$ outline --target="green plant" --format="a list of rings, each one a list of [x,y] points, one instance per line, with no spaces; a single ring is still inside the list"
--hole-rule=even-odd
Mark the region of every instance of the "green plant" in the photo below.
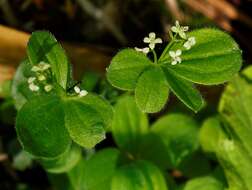
[[[69,63],[64,51],[54,37],[49,32],[40,31],[33,33],[28,43],[27,52],[28,58],[20,64],[13,81],[12,93],[18,113],[16,121],[16,129],[18,137],[24,149],[35,157],[45,159],[61,159],[71,148],[75,143],[86,148],[91,148],[96,144],[105,138],[105,130],[111,124],[113,112],[112,108],[106,100],[99,96],[80,89],[77,84],[72,78],[71,66]]]
[[[177,21],[176,26],[172,27],[172,31],[175,35],[170,32],[171,40],[158,59],[154,49],[156,43],[160,43],[163,41],[159,38],[155,39],[155,33],[150,33],[144,40],[145,43],[149,43],[149,47],[142,49],[136,48],[139,52],[132,49],[125,49],[119,52],[113,59],[107,71],[107,75],[108,79],[112,85],[122,90],[135,91],[135,97],[138,107],[144,112],[151,113],[160,111],[164,106],[168,98],[169,93],[169,89],[187,106],[191,109],[196,112],[202,108],[204,104],[203,100],[200,94],[196,89],[192,83],[207,85],[211,85],[220,84],[225,82],[232,78],[232,76],[240,70],[242,60],[241,57],[241,51],[235,41],[227,34],[221,31],[214,29],[199,29],[186,34],[188,27],[181,27]],[[153,62],[145,55],[151,51],[155,60]]]
[[[189,190],[193,189],[216,190],[251,190],[252,155],[251,126],[251,68],[246,69],[238,76],[238,72],[241,67],[241,51],[235,41],[227,34],[216,29],[200,29],[187,33],[189,27],[181,26],[177,21],[170,34],[171,40],[158,58],[157,54],[154,49],[157,44],[162,43],[162,39],[156,37],[155,33],[151,33],[143,40],[149,47],[130,49],[125,49],[116,54],[107,70],[108,83],[95,73],[86,73],[80,82],[73,80],[71,65],[68,61],[64,51],[56,40],[50,33],[43,31],[34,32],[29,41],[27,49],[27,57],[20,65],[13,80],[11,93],[17,110],[16,125],[16,130],[19,141],[25,151],[16,155],[15,167],[21,170],[32,165],[31,158],[40,163],[44,169],[53,174],[48,174],[50,180],[56,189],[65,190]],[[193,84],[214,85],[220,84],[230,81],[222,95],[218,111],[215,116],[209,117],[201,124],[202,120],[182,112],[170,113],[160,116],[146,114],[160,111],[166,104],[170,90],[188,107],[195,112],[199,112],[204,105],[204,100]],[[95,146],[103,140],[106,133],[111,133],[115,146],[96,151]],[[123,95],[112,86],[129,92]],[[24,159],[25,165],[21,164]]]

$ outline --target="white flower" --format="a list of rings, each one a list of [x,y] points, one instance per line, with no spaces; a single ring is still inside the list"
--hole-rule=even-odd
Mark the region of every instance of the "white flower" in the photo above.
[[[75,85],[74,90],[78,95],[79,93],[80,98],[81,97],[85,96],[89,93],[85,90],[81,90],[77,85],[76,87]]]
[[[47,79],[46,78],[44,75],[38,75],[38,79],[39,81],[43,81]]]
[[[188,50],[192,48],[191,47],[195,45],[196,43],[195,37],[192,37],[188,38],[188,39],[184,44],[183,46]]]
[[[40,68],[39,67],[35,65],[35,66],[32,67],[31,71],[36,72],[40,71]]]
[[[42,62],[39,63],[39,64],[32,67],[31,71],[36,72],[40,71],[44,71],[50,68],[51,67],[50,64],[46,63],[42,61]]]
[[[80,89],[77,85],[76,87],[75,85],[74,90],[77,94],[79,94],[81,90]]]
[[[81,97],[85,96],[89,93],[85,90],[81,90],[79,94],[80,98]]]
[[[179,21],[176,21],[175,24],[176,25],[171,27],[172,32],[179,34],[180,37],[184,39],[188,38],[186,37],[186,33],[185,32],[189,30],[189,27],[187,26],[180,26]]]
[[[162,43],[162,39],[160,38],[156,38],[156,34],[154,32],[150,32],[152,33],[149,33],[149,37],[145,37],[143,41],[145,42],[143,43],[148,43],[151,50],[153,50],[155,48],[155,44]]]
[[[29,89],[32,91],[38,91],[39,90],[39,86],[35,85],[34,83],[30,83],[29,85]]]
[[[29,77],[28,80],[29,85],[30,84],[34,82],[36,79],[35,77]]]
[[[50,92],[52,90],[53,86],[49,84],[48,84],[44,86],[44,90],[47,92]]]
[[[150,50],[148,47],[144,48],[140,49],[142,48],[135,47],[135,50],[139,52],[141,52],[145,54],[148,54]]]
[[[178,51],[169,51],[169,54],[172,59],[172,63],[170,64],[175,65],[178,63],[181,63],[182,62],[182,58],[181,60],[180,56],[182,53],[182,51],[180,50],[176,50]]]

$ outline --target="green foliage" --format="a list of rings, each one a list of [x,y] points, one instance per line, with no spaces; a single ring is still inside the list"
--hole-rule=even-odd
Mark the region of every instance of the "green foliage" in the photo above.
[[[65,53],[63,49],[52,34],[47,32],[48,31],[36,31],[38,32],[33,32],[29,40],[27,48],[27,55],[29,59],[29,62],[33,65],[35,65],[42,61],[43,61],[50,64],[52,68],[52,72],[54,80],[63,88],[66,89],[69,71],[69,64]]]
[[[94,155],[86,162],[86,166],[84,169],[83,177],[84,189],[95,190],[110,190],[110,186],[112,177],[114,174],[117,167],[117,163],[119,158],[119,151],[116,149],[109,148],[98,152]]]
[[[119,89],[128,90],[135,90],[136,102],[142,111],[151,113],[160,111],[164,106],[168,97],[168,86],[181,101],[191,109],[196,112],[202,108],[203,104],[202,98],[197,90],[193,86],[192,82],[206,85],[210,85],[223,83],[231,79],[234,74],[238,72],[241,66],[241,52],[235,41],[227,34],[215,29],[202,29],[193,31],[188,34],[188,41],[192,36],[196,41],[196,45],[189,48],[185,48],[185,44],[188,43],[185,38],[179,39],[176,34],[167,46],[158,60],[154,59],[154,63],[150,61],[147,57],[142,54],[131,49],[126,49],[119,52],[112,60],[107,72],[107,77],[111,84]],[[172,51],[176,52],[178,50],[181,52],[176,57],[172,57]],[[154,58],[157,58],[153,48]],[[182,51],[181,57],[179,57]]]
[[[178,166],[181,161],[186,157],[193,153],[198,147],[198,126],[197,124],[192,118],[182,114],[171,114],[161,118],[156,122],[153,125],[151,129],[152,133],[156,134],[161,139],[164,144],[166,148],[164,151],[167,151],[167,155],[168,155],[167,161],[169,161],[172,167],[174,167]]]
[[[142,113],[137,107],[133,97],[129,96],[122,96],[118,101],[116,105],[115,106],[115,111],[114,118],[112,126],[112,134],[119,148],[126,152],[133,154],[136,156],[139,151],[140,151],[141,145],[141,140],[144,135],[148,132],[148,120],[146,114]]]
[[[113,116],[113,110],[109,103],[104,99],[94,94],[86,92],[75,86],[68,87],[69,84],[73,84],[71,73],[71,68],[64,51],[56,40],[49,32],[33,32],[28,44],[27,51],[28,58],[20,64],[13,81],[12,90],[12,95],[15,101],[15,104],[18,111],[16,122],[16,130],[21,144],[25,150],[37,158],[42,159],[43,166],[51,172],[61,172],[69,170],[76,164],[80,156],[80,149],[75,147],[69,149],[73,141],[82,146],[87,148],[91,148],[105,138],[105,129],[111,125]],[[65,156],[70,153],[69,157]]]
[[[71,139],[66,128],[65,127],[63,117],[64,119],[64,113],[60,103],[60,99],[55,96],[43,95],[32,99],[25,104],[18,113],[16,121],[16,131],[19,138],[20,142],[25,150],[35,156],[47,158],[48,157],[57,157],[64,153],[69,147],[71,143]]]
[[[199,189],[210,190],[224,190],[224,188],[223,184],[214,178],[209,176],[205,177],[202,177],[193,179],[187,182],[183,190],[195,190]]]
[[[41,159],[39,160],[42,165],[48,172],[53,173],[62,173],[71,170],[80,160],[82,158],[81,153],[81,148],[75,144],[73,142],[71,146],[65,153],[63,153],[60,157],[53,159]]]
[[[112,190],[129,190],[127,189],[134,190],[168,190],[165,180],[162,174],[158,168],[154,165],[148,162],[144,161],[137,161],[137,162],[124,166],[121,167],[116,173],[112,180],[111,189]]]

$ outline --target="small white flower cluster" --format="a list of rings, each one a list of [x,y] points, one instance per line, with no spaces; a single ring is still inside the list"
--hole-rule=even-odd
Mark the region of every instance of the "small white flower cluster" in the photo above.
[[[147,54],[151,51],[149,50],[154,50],[156,44],[160,44],[162,43],[162,39],[160,38],[156,38],[156,34],[154,32],[150,32],[152,33],[149,33],[149,37],[145,37],[143,40],[143,42],[149,44],[148,46],[150,47],[141,48],[135,47],[135,50],[139,52],[141,52],[145,54]]]
[[[74,90],[80,97],[86,96],[88,93],[86,90],[81,90],[77,85],[76,87],[75,85]]]
[[[36,76],[29,77],[28,80],[29,88],[30,90],[35,92],[40,90],[40,86],[38,85],[42,84],[44,85],[44,89],[46,92],[50,92],[52,90],[53,86],[51,84],[47,84],[46,82],[47,78],[47,72],[50,68],[51,67],[50,64],[44,62],[40,62],[38,65],[34,65],[31,69],[31,71],[35,72]]]
[[[171,31],[179,35],[183,40],[187,40],[186,41],[183,45],[187,50],[191,49],[196,43],[196,41],[195,37],[187,37],[186,33],[189,29],[189,27],[187,26],[180,26],[179,22],[177,20],[175,23],[175,26],[172,26]],[[176,65],[177,63],[181,63],[182,61],[181,57],[180,56],[182,55],[182,51],[179,49],[175,51],[169,51],[169,54],[172,59],[172,65]]]

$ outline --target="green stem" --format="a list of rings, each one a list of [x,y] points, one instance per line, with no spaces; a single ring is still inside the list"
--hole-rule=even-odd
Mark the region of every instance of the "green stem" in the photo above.
[[[154,63],[157,64],[157,55],[155,51],[153,49],[152,52],[154,56]]]
[[[177,38],[177,32],[173,37],[169,44],[167,45],[165,49],[161,55],[159,59],[160,60],[165,56],[170,49],[172,45],[173,45]]]

